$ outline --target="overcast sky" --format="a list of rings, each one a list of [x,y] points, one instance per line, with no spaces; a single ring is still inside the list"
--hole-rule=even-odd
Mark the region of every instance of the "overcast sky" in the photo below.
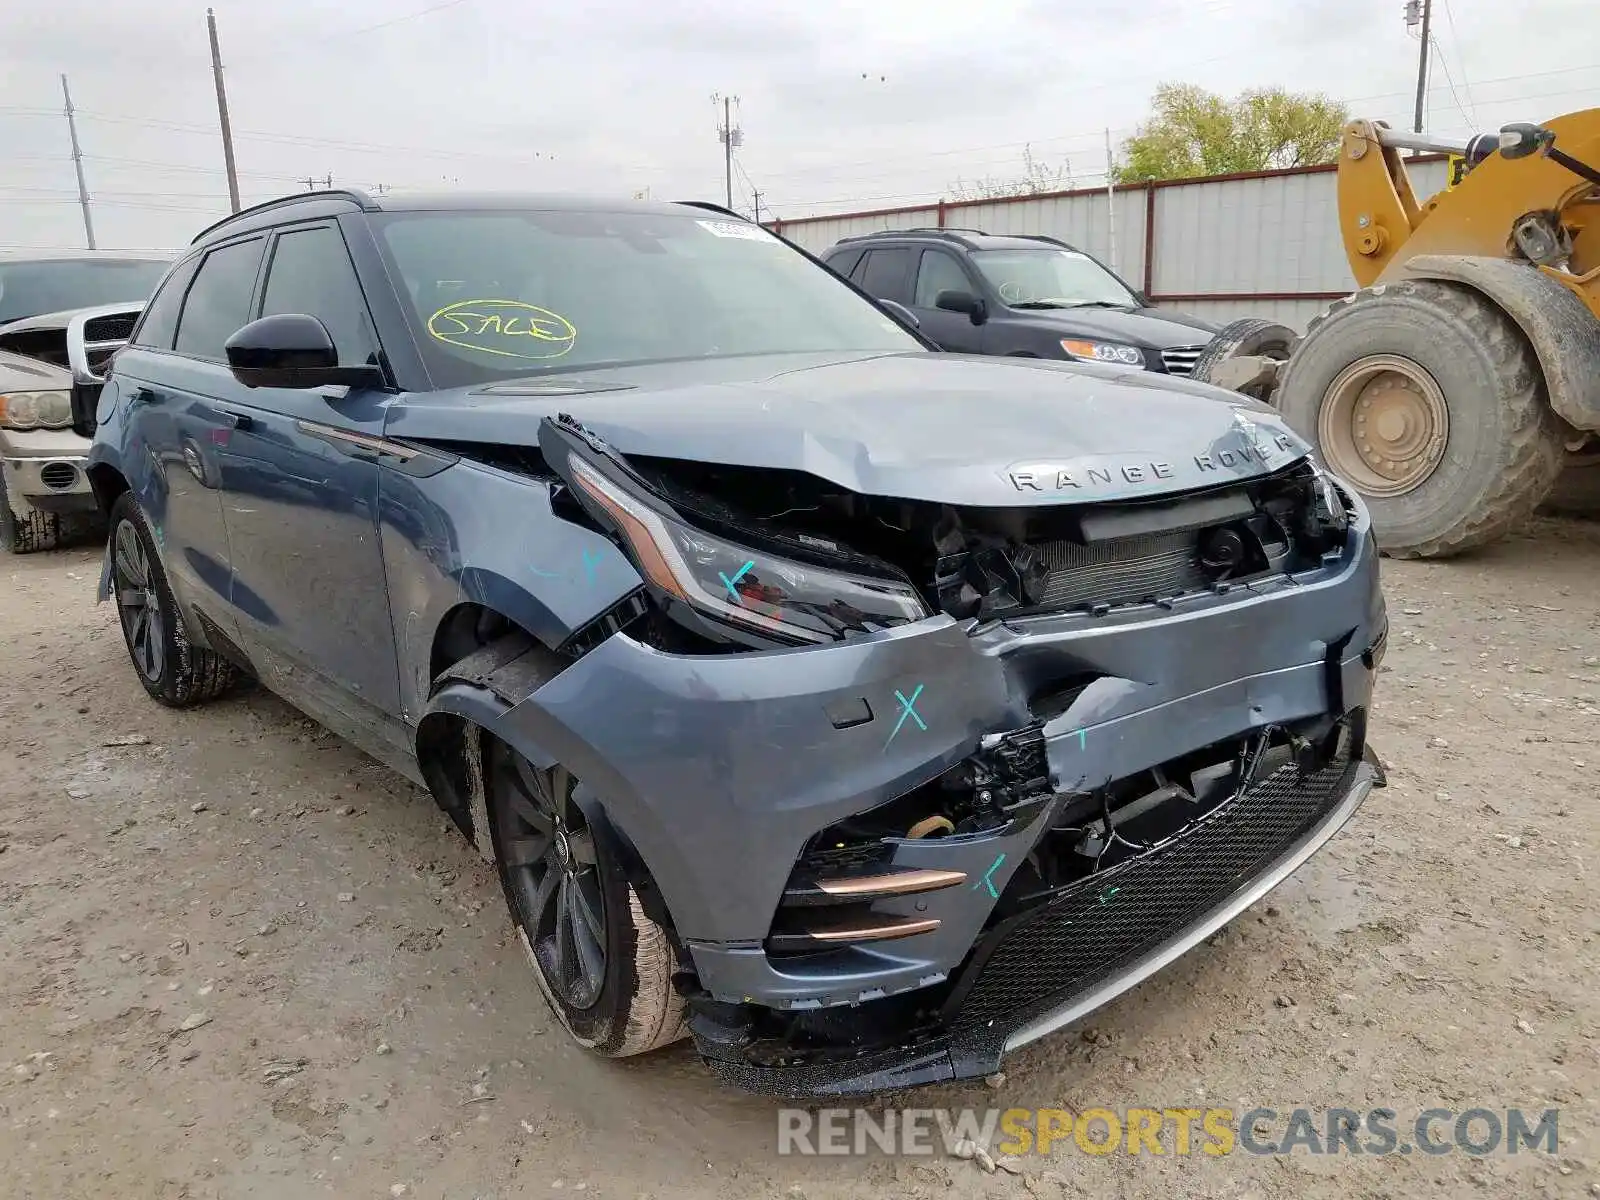
[[[1419,48],[1398,0],[942,0],[778,0],[740,4],[699,0],[582,0],[570,5],[493,0],[348,0],[337,6],[305,0],[215,0],[244,203],[303,188],[308,175],[351,186],[515,188],[721,199],[724,178],[711,93],[737,94],[743,138],[734,203],[747,211],[756,187],[764,209],[785,217],[932,200],[959,181],[1020,175],[1023,144],[1051,168],[1068,163],[1079,186],[1103,182],[1105,127],[1119,140],[1135,129],[1158,82],[1190,82],[1227,93],[1271,84],[1326,92],[1365,114],[1409,127]],[[9,5],[0,22],[0,247],[83,245],[59,76],[68,73],[101,247],[177,246],[228,209],[203,2],[54,0],[44,5]],[[1600,104],[1600,6],[1592,0],[1435,0],[1434,29],[1446,70],[1434,67],[1430,127],[1450,133]]]

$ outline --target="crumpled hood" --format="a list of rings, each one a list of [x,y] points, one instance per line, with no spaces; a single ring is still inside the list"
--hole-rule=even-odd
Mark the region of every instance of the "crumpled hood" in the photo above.
[[[1309,452],[1309,447],[1264,405],[1222,389],[1145,371],[1090,364],[928,353],[869,356],[789,355],[659,364],[548,376],[483,389],[409,394],[392,403],[386,433],[395,438],[536,446],[541,418],[567,412],[623,454],[804,471],[859,493],[962,505],[999,506],[1146,497],[1268,473]]]

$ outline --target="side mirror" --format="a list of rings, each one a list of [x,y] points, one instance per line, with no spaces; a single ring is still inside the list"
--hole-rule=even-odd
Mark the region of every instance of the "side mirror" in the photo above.
[[[879,299],[878,302],[880,306],[890,311],[891,315],[913,329],[920,329],[920,320],[909,308],[898,302],[887,299]]]
[[[224,345],[232,375],[247,387],[307,389],[328,385],[381,386],[384,382],[382,371],[374,366],[340,367],[333,339],[320,319],[306,314],[279,314],[260,318],[237,330]]]
[[[935,307],[941,310],[967,314],[974,325],[981,325],[986,319],[987,315],[985,303],[982,298],[963,290],[952,289],[939,292],[935,298]]]

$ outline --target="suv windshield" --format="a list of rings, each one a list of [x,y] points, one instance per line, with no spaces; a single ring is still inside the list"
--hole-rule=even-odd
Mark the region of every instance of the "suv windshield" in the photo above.
[[[0,261],[0,323],[52,312],[124,302],[145,302],[169,266],[166,261],[96,259],[42,261]]]
[[[392,268],[410,302],[409,318],[436,386],[451,387],[588,366],[795,352],[895,352],[923,350],[922,344],[838,279],[757,226],[712,215],[554,210],[528,211],[393,213],[373,218]]]
[[[1065,306],[1100,305],[1139,307],[1138,302],[1128,287],[1089,256],[1080,252],[1062,249],[1029,249],[974,250],[970,258],[1007,305],[1048,304]]]

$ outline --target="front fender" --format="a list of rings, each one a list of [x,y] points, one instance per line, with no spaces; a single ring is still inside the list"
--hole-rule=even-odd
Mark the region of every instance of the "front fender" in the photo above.
[[[1545,380],[1550,403],[1556,414],[1578,430],[1600,432],[1600,322],[1578,296],[1547,273],[1527,263],[1504,258],[1460,255],[1421,255],[1397,265],[1395,276],[1446,281],[1472,288],[1499,306],[1518,326],[1535,349]]]
[[[617,546],[602,534],[562,518],[552,510],[550,482],[464,461],[430,477],[412,477],[393,471],[385,473],[381,501],[381,531],[401,673],[402,705],[408,717],[427,711],[433,683],[432,649],[442,623],[451,611],[466,602],[496,611],[552,650],[642,586],[638,571]]]

